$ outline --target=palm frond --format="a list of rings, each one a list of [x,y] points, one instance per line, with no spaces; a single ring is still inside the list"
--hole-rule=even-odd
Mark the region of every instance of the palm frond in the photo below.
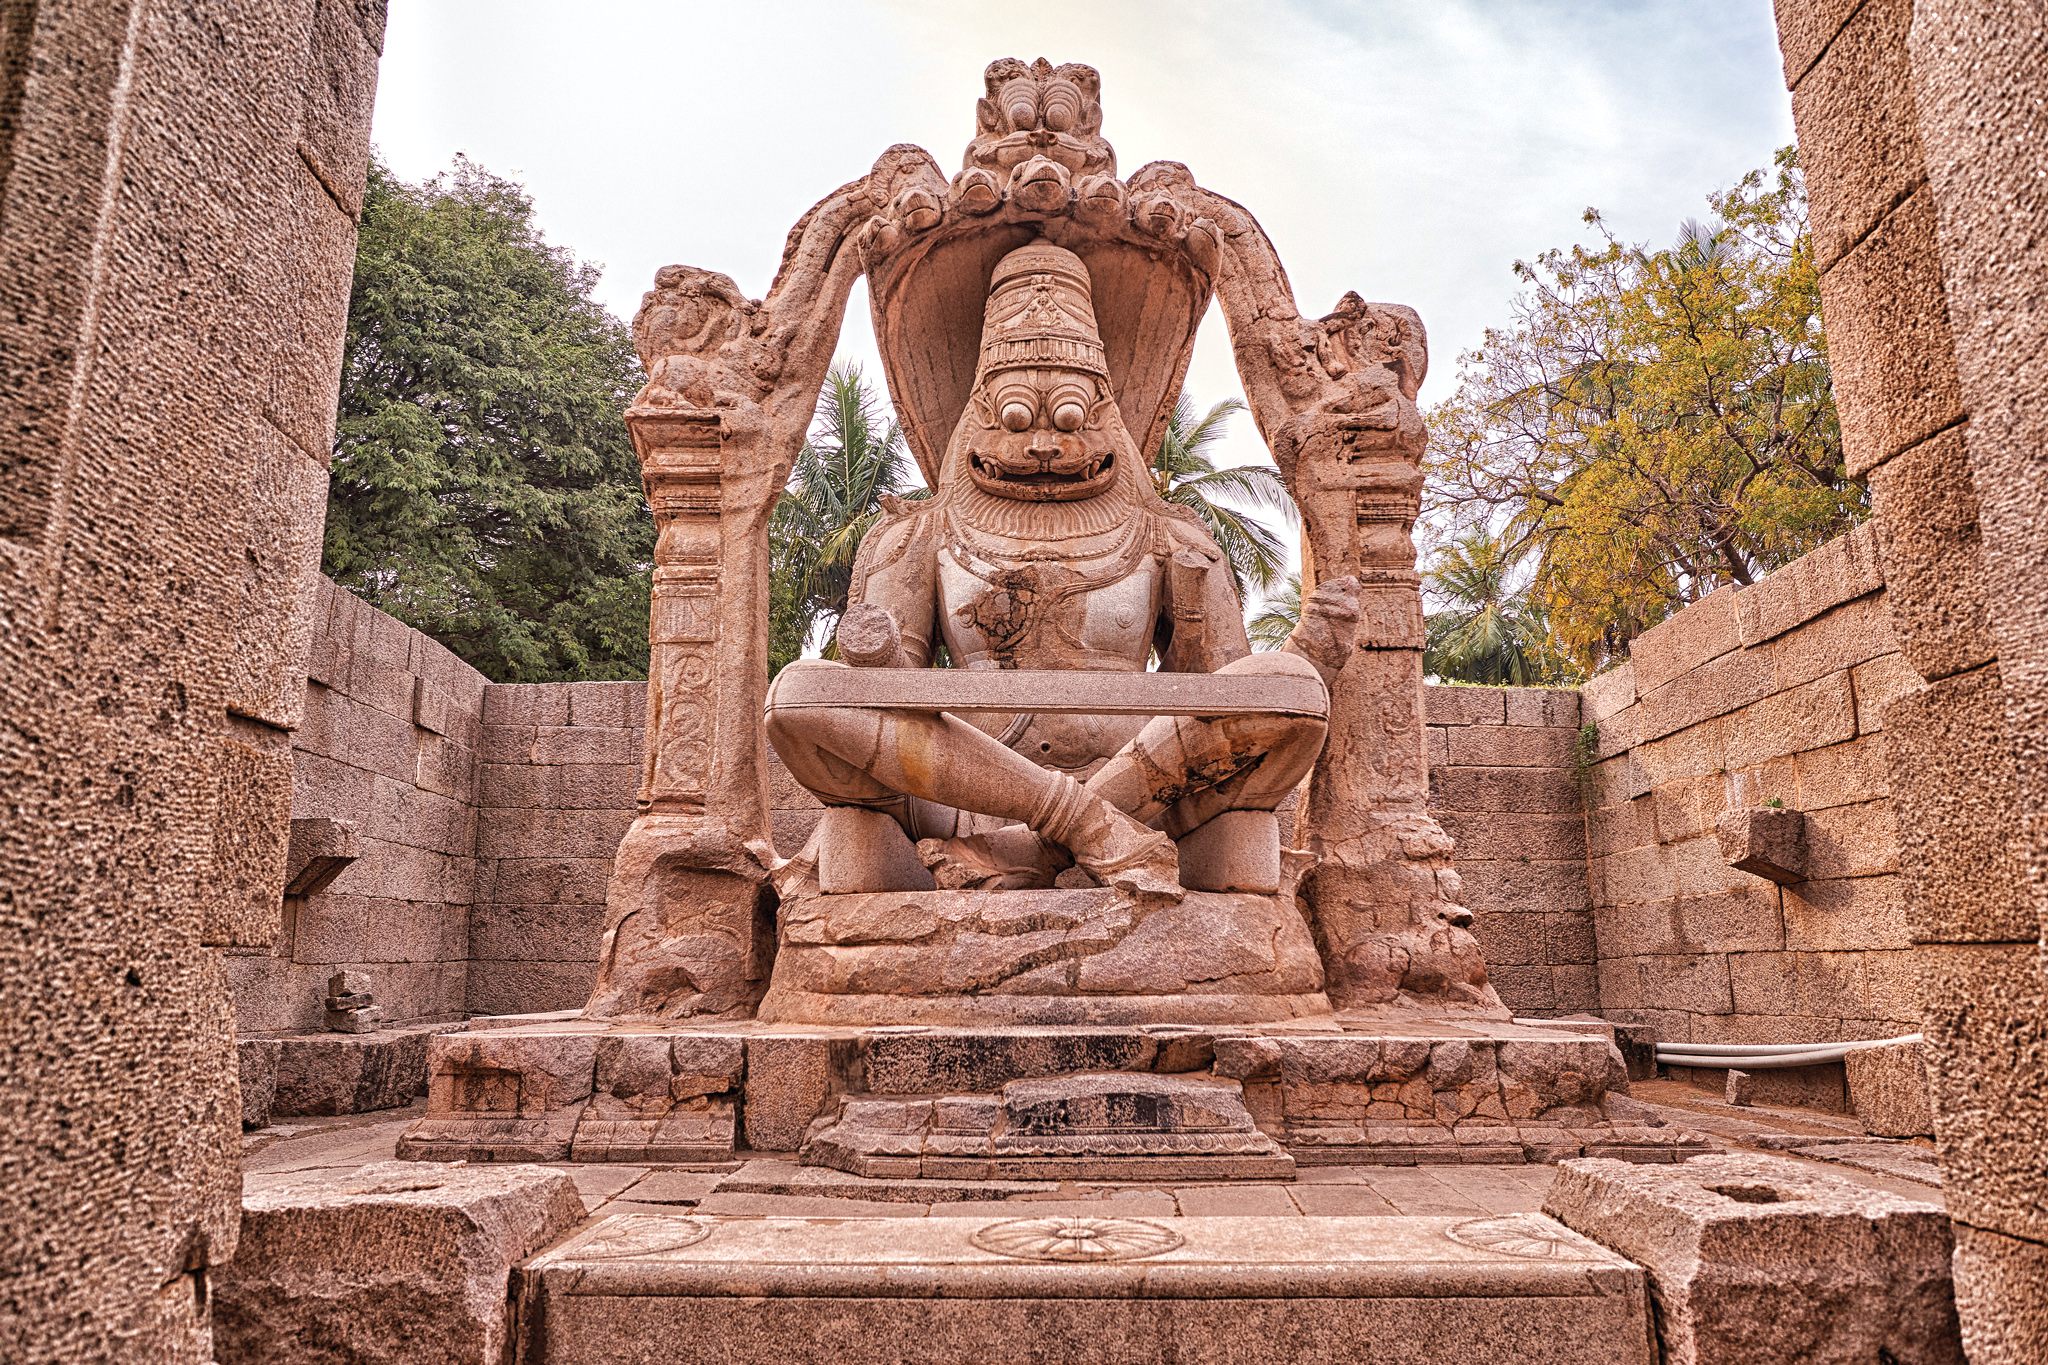
[[[1299,623],[1301,608],[1301,576],[1297,573],[1287,575],[1283,589],[1265,599],[1260,610],[1247,624],[1247,633],[1255,650],[1274,650],[1282,647]]]
[[[1288,526],[1296,523],[1298,515],[1276,470],[1263,466],[1242,466],[1217,470],[1206,452],[1223,438],[1229,417],[1246,409],[1241,399],[1225,399],[1197,418],[1193,397],[1184,389],[1177,395],[1150,472],[1159,497],[1195,512],[1226,557],[1241,602],[1249,585],[1266,592],[1279,582],[1286,563],[1286,549],[1279,536],[1262,522],[1215,499],[1230,499],[1279,512]]]

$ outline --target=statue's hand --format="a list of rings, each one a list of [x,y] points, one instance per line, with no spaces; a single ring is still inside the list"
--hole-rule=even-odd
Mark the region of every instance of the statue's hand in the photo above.
[[[837,631],[837,641],[841,660],[855,667],[906,667],[908,661],[902,649],[900,629],[892,612],[876,604],[852,605],[842,616]]]
[[[1359,584],[1356,578],[1344,577],[1319,583],[1302,606],[1299,622],[1283,648],[1306,659],[1315,666],[1327,686],[1332,686],[1351,655],[1357,627]]]

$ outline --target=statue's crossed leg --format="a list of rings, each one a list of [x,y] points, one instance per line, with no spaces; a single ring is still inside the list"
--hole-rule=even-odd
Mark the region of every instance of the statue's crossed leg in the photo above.
[[[770,740],[793,776],[828,805],[859,806],[891,814],[912,839],[957,832],[944,826],[953,811],[974,812],[1022,824],[1071,853],[1076,863],[1107,884],[1142,893],[1180,896],[1176,839],[1229,810],[1273,810],[1306,775],[1322,747],[1326,726],[1320,717],[1254,713],[1206,718],[1158,716],[1084,783],[1033,762],[972,725],[942,712],[856,707],[778,709],[771,689],[767,721]],[[1267,653],[1240,659],[1216,671],[1223,675],[1288,673],[1315,676],[1313,665],[1291,654]]]

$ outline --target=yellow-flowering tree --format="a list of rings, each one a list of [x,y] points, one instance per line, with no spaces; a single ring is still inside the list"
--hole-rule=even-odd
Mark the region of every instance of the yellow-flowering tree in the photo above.
[[[1458,393],[1433,411],[1426,512],[1439,535],[1486,528],[1502,533],[1516,550],[1534,550],[1533,591],[1548,616],[1554,645],[1589,672],[1619,656],[1636,634],[1721,585],[1749,583],[1851,527],[1867,515],[1867,488],[1846,472],[1827,363],[1803,186],[1794,147],[1777,153],[1774,177],[1758,170],[1709,201],[1722,225],[1711,229],[1687,222],[1674,249],[1652,252],[1617,242],[1592,209],[1585,216],[1606,244],[1551,251],[1514,269],[1529,288],[1516,302],[1513,327],[1488,331],[1483,348],[1463,355]]]

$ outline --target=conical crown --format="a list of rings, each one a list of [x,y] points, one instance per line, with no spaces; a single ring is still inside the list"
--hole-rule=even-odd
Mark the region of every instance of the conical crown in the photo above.
[[[1007,254],[996,265],[985,310],[977,382],[996,370],[1040,366],[1082,370],[1108,379],[1104,351],[1092,305],[1090,279],[1086,268],[1077,255],[1040,239]]]

